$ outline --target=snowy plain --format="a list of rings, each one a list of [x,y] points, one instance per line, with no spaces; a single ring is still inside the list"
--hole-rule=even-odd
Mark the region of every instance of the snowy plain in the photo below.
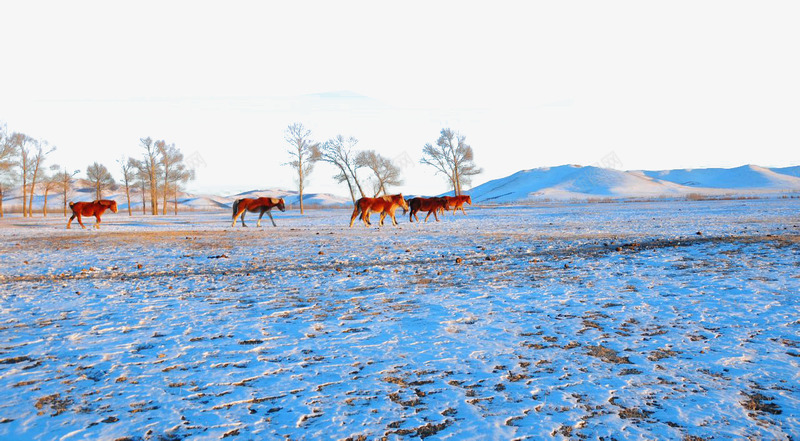
[[[28,219],[12,216],[0,220],[0,422],[0,439],[62,440],[349,439],[798,439],[800,435],[800,202],[796,199],[628,202],[466,208],[468,214],[446,215],[441,222],[412,223],[398,214],[399,226],[348,226],[350,211],[339,209],[275,212],[276,227],[248,216],[248,228],[231,228],[227,211],[152,217],[105,214],[101,230],[66,229],[63,216]]]

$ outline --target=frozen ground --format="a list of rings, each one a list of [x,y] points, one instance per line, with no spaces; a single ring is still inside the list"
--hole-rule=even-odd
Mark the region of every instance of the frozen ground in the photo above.
[[[62,217],[0,219],[0,439],[132,440],[223,439],[543,439],[799,439],[800,431],[800,204],[795,200],[761,200],[598,204],[476,209],[436,222],[367,229],[359,224],[348,230],[348,210],[275,213],[277,227],[231,228],[227,213],[155,218],[108,214],[102,230],[65,230]]]

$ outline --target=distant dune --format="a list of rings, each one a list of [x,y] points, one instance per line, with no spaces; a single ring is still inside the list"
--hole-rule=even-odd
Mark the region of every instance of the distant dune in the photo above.
[[[506,177],[490,181],[468,191],[475,203],[510,203],[541,200],[585,200],[603,198],[684,197],[691,195],[716,196],[748,196],[800,192],[800,167],[776,168],[772,169],[751,165],[728,169],[715,168],[653,171],[625,171],[587,166],[565,165],[561,166],[523,170]]]

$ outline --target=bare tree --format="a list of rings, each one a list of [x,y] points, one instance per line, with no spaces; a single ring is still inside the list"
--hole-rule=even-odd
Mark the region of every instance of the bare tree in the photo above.
[[[104,165],[95,162],[88,167],[86,172],[88,181],[90,182],[95,189],[96,195],[96,200],[102,199],[102,194],[103,190],[114,188],[115,182],[112,176],[108,170]]]
[[[132,162],[132,158],[124,159],[126,158],[122,158],[117,161],[120,165],[122,172],[123,177],[123,181],[125,188],[129,216],[132,216],[132,212],[130,194],[130,188],[135,178],[135,173],[136,171]]]
[[[382,193],[387,195],[387,187],[393,185],[402,185],[403,181],[400,177],[400,169],[389,159],[379,154],[373,150],[368,150],[359,152],[356,158],[356,163],[360,166],[367,168],[373,172],[375,196],[376,197]]]
[[[178,183],[185,182],[194,177],[193,171],[188,170],[185,164],[183,163],[184,157],[181,151],[173,144],[167,144],[163,141],[158,141],[156,144],[158,150],[162,183],[162,193],[163,197],[162,214],[166,216],[167,208],[167,198],[170,190],[174,189],[177,198],[177,191]]]
[[[58,177],[58,170],[61,168],[57,165],[53,165],[48,168],[52,171],[57,173],[52,174],[50,173],[43,173],[41,178],[41,182],[40,186],[43,190],[43,202],[42,211],[43,217],[47,217],[47,206],[48,196],[50,192],[58,189],[60,184]]]
[[[159,150],[157,146],[158,142],[154,143],[150,137],[140,139],[141,146],[145,150],[142,165],[142,169],[146,175],[147,181],[149,185],[151,211],[153,215],[158,215],[158,193],[159,177],[161,173],[160,168]],[[159,141],[161,144],[165,141]]]
[[[285,139],[292,147],[287,151],[293,159],[284,165],[291,165],[297,172],[297,181],[298,185],[300,209],[301,215],[304,214],[303,198],[305,179],[311,173],[315,161],[314,153],[320,144],[314,142],[310,139],[311,131],[307,129],[300,123],[295,123],[288,126],[285,132]]]
[[[37,141],[31,159],[31,165],[30,170],[31,174],[30,179],[31,182],[28,206],[28,217],[32,217],[32,213],[33,199],[37,183],[44,174],[43,167],[46,156],[48,155],[56,149],[55,147],[49,148],[47,141]]]
[[[143,215],[147,215],[146,204],[146,195],[148,190],[149,174],[144,160],[137,160],[129,157],[129,162],[134,170],[135,172],[135,186],[138,186],[141,194]]]
[[[173,193],[173,202],[174,214],[178,215],[178,195],[182,188],[188,181],[193,180],[195,176],[195,172],[193,169],[189,169],[182,161],[174,167],[169,178]]]
[[[56,188],[61,192],[63,205],[63,215],[67,217],[67,206],[69,194],[71,190],[74,176],[80,172],[78,169],[71,173],[67,171],[66,167],[63,167],[60,171],[53,176],[53,180],[58,183]]]
[[[4,192],[6,187],[12,185],[14,180],[14,176],[11,172],[15,164],[14,159],[15,149],[7,132],[6,125],[4,124],[0,124],[0,218],[4,216],[3,205]]]
[[[313,157],[315,161],[320,161],[329,163],[335,166],[340,172],[333,178],[339,183],[346,182],[348,186],[354,205],[356,201],[355,192],[356,187],[363,198],[365,196],[364,192],[358,179],[356,171],[359,167],[356,161],[357,153],[353,150],[358,141],[355,137],[345,138],[341,135],[327,141],[314,150]]]
[[[469,184],[471,177],[482,172],[473,162],[473,150],[465,141],[465,136],[458,133],[448,128],[443,128],[435,146],[427,143],[423,149],[423,157],[420,162],[434,167],[439,172],[448,177],[456,195],[462,194],[462,185]]]
[[[32,159],[35,153],[31,150],[39,143],[35,139],[22,133],[14,132],[9,137],[9,141],[16,157],[15,165],[19,166],[19,173],[22,183],[22,188],[23,194],[22,198],[23,206],[23,217],[27,217],[28,213],[28,209],[27,205],[28,199],[28,184],[33,166]]]

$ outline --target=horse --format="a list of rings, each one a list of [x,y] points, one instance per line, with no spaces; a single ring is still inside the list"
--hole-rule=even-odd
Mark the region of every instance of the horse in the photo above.
[[[357,216],[361,213],[361,219],[366,226],[370,226],[369,216],[372,212],[376,212],[380,213],[380,220],[379,225],[382,226],[387,213],[391,218],[393,225],[397,225],[395,214],[395,210],[399,207],[403,208],[403,215],[407,212],[409,208],[401,193],[395,195],[390,195],[374,198],[363,197],[357,200],[351,217],[350,226],[351,228]]]
[[[272,208],[277,207],[281,212],[285,212],[285,202],[283,198],[273,198],[261,197],[256,199],[248,198],[238,199],[233,204],[233,220],[232,227],[236,225],[237,217],[241,216],[242,227],[246,227],[244,218],[247,211],[255,213],[256,212],[260,213],[256,227],[260,227],[260,223],[264,213],[267,213],[274,226],[277,226],[271,213]]]
[[[426,223],[431,214],[433,214],[437,223],[439,220],[436,212],[447,210],[450,208],[449,207],[446,199],[442,197],[424,198],[426,197],[416,197],[409,200],[408,204],[410,208],[409,221],[412,222],[415,217],[418,222],[419,220],[417,214],[420,210],[429,212],[425,218]]]
[[[448,196],[443,196],[447,201],[449,207],[452,207],[453,211],[453,214],[455,214],[457,209],[461,209],[461,210],[466,216],[463,206],[465,202],[471,206],[471,195],[460,195],[452,197]]]
[[[70,229],[72,220],[76,218],[83,229],[86,228],[82,222],[81,216],[94,216],[96,220],[95,228],[100,229],[101,216],[106,209],[111,209],[113,213],[117,213],[117,203],[113,200],[96,200],[92,202],[70,202],[69,206],[73,213],[67,224],[67,229]]]

